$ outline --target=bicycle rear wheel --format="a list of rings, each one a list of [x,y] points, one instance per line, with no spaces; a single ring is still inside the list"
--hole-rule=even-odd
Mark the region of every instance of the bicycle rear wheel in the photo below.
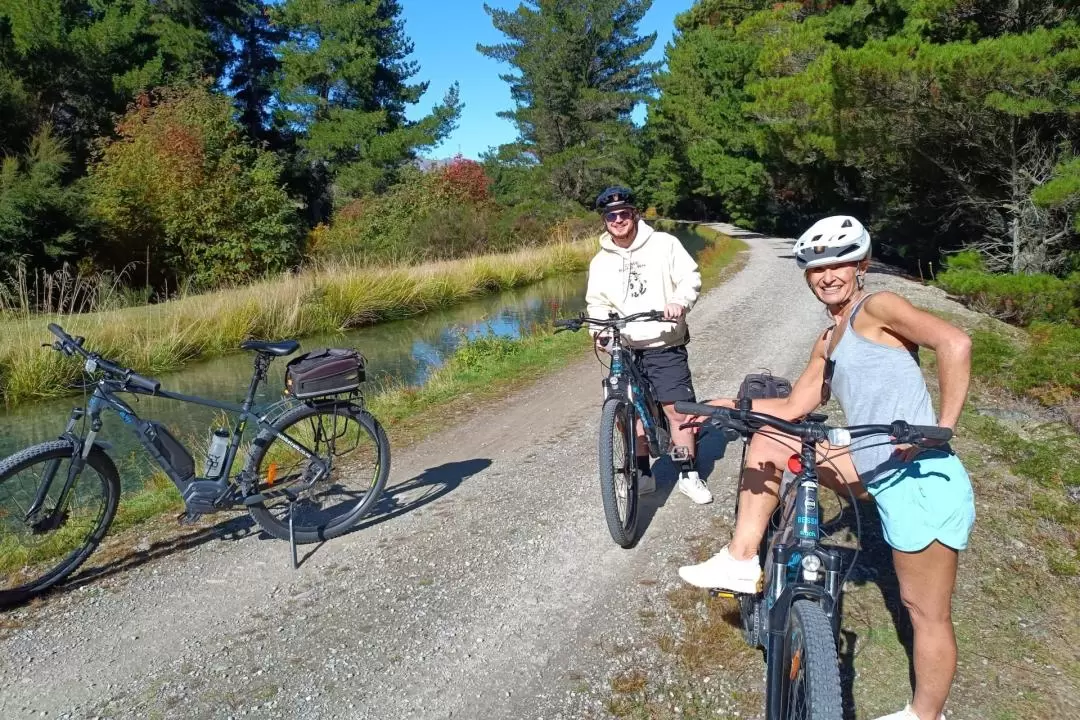
[[[830,622],[819,605],[809,600],[798,600],[793,603],[789,616],[785,642],[784,676],[787,686],[784,717],[790,720],[842,720],[842,702],[836,646]]]
[[[76,478],[63,507],[58,507],[61,492],[66,482],[74,451],[72,443],[66,440],[57,440],[30,447],[0,462],[0,607],[16,604],[31,598],[65,579],[81,565],[100,543],[115,515],[120,493],[120,484],[117,469],[109,457],[97,447],[92,449],[81,472]],[[40,510],[27,516],[46,478],[52,479]]]
[[[616,543],[624,548],[632,546],[636,539],[638,503],[637,490],[635,415],[632,405],[620,398],[609,398],[604,402],[600,424],[599,453],[599,469],[602,499],[609,532]]]
[[[272,536],[281,539],[289,539],[289,505],[293,505],[295,538],[298,544],[312,543],[339,536],[351,530],[380,498],[391,468],[389,442],[382,427],[370,413],[350,402],[329,400],[299,406],[286,413],[273,425],[289,442],[265,429],[256,437],[248,468],[257,479],[256,491],[271,496],[271,500],[250,506],[249,512],[258,524]],[[293,446],[299,445],[328,465],[329,471],[314,482],[309,482],[318,466]]]

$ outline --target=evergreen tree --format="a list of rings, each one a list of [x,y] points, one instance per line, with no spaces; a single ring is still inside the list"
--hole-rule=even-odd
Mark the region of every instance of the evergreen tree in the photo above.
[[[278,49],[282,65],[277,91],[276,122],[296,139],[303,152],[301,159],[309,184],[313,219],[324,218],[329,209],[323,201],[328,193],[336,203],[389,186],[402,163],[414,158],[419,149],[436,145],[452,130],[461,110],[455,84],[427,117],[412,123],[405,118],[405,109],[418,101],[428,84],[409,82],[419,69],[408,58],[414,47],[405,35],[398,0],[286,0],[276,11],[276,21],[287,31],[287,39]]]
[[[651,0],[526,0],[514,12],[484,6],[495,27],[506,36],[508,42],[490,46],[478,45],[478,52],[514,68],[500,77],[509,83],[515,109],[500,114],[516,123],[519,135],[513,151],[539,165],[539,175],[555,196],[589,204],[602,183],[627,179],[635,156],[634,130],[630,117],[635,106],[646,99],[654,89],[652,75],[659,65],[642,60],[654,43],[656,35],[639,36],[637,26],[651,5]]]

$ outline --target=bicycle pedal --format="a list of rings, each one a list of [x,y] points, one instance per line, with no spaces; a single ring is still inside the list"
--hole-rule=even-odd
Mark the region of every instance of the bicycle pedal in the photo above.
[[[690,460],[690,451],[688,447],[679,445],[672,448],[669,454],[672,460],[676,462],[685,462]]]

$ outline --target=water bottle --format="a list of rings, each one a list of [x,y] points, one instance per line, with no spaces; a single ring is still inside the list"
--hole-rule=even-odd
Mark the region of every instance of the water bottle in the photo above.
[[[229,434],[226,429],[219,427],[213,431],[206,457],[206,479],[214,479],[220,476],[225,459],[229,444]]]

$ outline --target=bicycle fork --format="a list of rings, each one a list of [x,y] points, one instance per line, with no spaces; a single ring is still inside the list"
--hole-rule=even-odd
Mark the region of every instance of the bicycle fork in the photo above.
[[[94,438],[101,425],[100,419],[93,425],[91,432],[86,439],[80,439],[74,435],[75,424],[85,415],[81,408],[74,408],[61,438],[71,440],[73,447],[71,461],[63,486],[52,511],[49,515],[31,523],[31,527],[34,533],[43,533],[52,531],[60,527],[63,523],[71,492],[78,477],[85,466],[86,460],[94,444]],[[24,521],[29,522],[43,509],[61,463],[61,459],[55,459],[48,462],[34,499],[24,514]]]

